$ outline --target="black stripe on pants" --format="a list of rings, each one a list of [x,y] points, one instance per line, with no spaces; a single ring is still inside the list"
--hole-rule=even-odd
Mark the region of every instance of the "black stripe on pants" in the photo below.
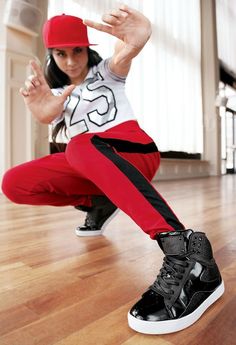
[[[114,147],[116,150],[115,143],[116,140],[110,139],[104,139],[100,137],[96,135],[91,138],[92,143],[96,149],[114,163],[119,170],[124,174],[135,187],[145,198],[158,212],[165,220],[174,230],[180,230],[185,228],[180,222],[176,216],[168,205],[165,201],[149,182],[135,167],[126,160],[121,157],[115,152]],[[153,146],[149,146],[151,144],[138,144],[139,148],[144,152],[148,147],[147,145],[153,150]],[[114,148],[108,144],[113,143]],[[128,141],[125,141],[127,146]],[[117,140],[120,142],[123,140]],[[132,144],[134,148],[134,143],[132,143]]]

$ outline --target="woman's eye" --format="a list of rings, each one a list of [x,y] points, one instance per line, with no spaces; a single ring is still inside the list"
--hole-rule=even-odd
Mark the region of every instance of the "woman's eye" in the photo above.
[[[78,54],[82,52],[82,49],[78,47],[79,48],[75,48],[74,51],[77,55]]]
[[[58,51],[57,56],[64,57],[66,55],[64,53],[60,52],[59,53]]]

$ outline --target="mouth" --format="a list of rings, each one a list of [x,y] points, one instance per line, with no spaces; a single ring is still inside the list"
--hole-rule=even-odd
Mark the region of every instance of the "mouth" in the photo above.
[[[69,73],[73,73],[79,70],[79,67],[71,69],[67,69],[68,74]]]

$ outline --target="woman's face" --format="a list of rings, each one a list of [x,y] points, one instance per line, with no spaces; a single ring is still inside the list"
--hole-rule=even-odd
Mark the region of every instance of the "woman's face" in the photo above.
[[[60,70],[67,74],[72,84],[78,85],[83,81],[86,76],[88,72],[88,54],[87,47],[59,47],[57,48],[53,48],[52,53],[54,59],[56,63]]]

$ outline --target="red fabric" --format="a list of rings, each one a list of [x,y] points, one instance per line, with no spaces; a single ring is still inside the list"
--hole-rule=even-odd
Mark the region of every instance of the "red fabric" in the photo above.
[[[95,148],[91,141],[94,134],[90,133],[76,136],[69,142],[66,152],[50,155],[21,165],[11,169],[5,174],[3,181],[3,191],[9,199],[14,202],[35,205],[51,205],[55,206],[72,205],[83,205],[90,206],[90,196],[95,195],[106,194],[113,203],[127,214],[153,239],[158,232],[174,230],[162,215],[155,209],[122,171],[110,160]],[[160,157],[158,152],[151,153],[116,153],[129,162],[140,171],[148,182],[152,179],[159,165]],[[146,144],[151,143],[151,138],[136,126],[135,121],[130,121],[129,126],[123,124],[105,132],[99,133],[99,137],[108,138],[119,139]]]

